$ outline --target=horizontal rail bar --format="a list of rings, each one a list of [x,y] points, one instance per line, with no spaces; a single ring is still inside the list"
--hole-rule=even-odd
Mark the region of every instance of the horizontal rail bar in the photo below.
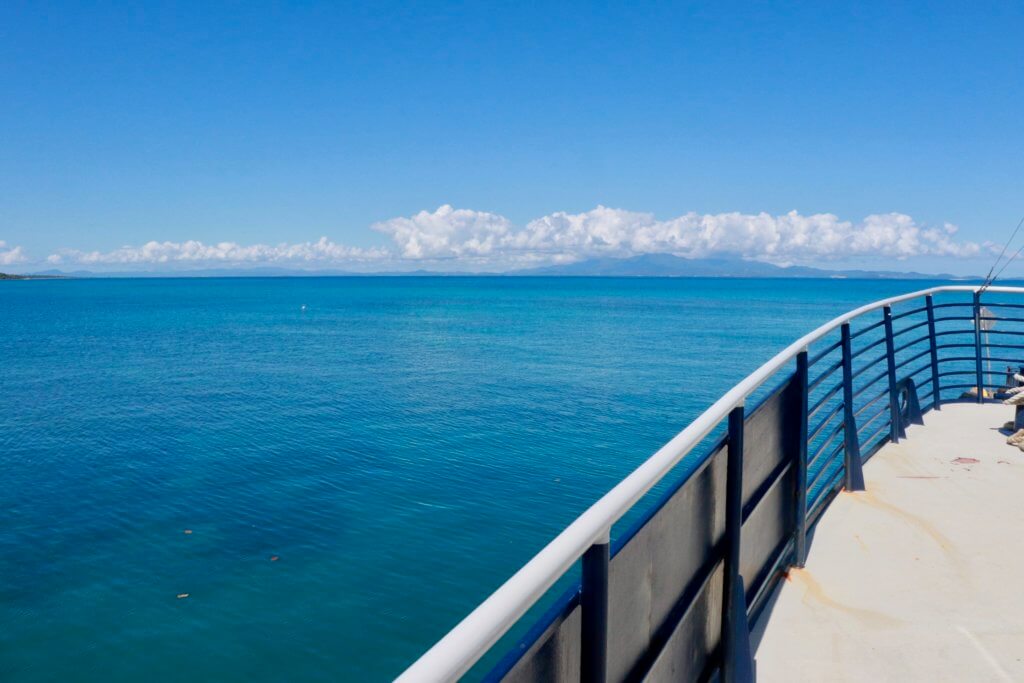
[[[822,464],[812,476],[808,484],[808,491],[812,491],[816,485],[820,482],[821,478],[830,467],[835,465],[838,460],[839,469],[842,470],[843,460],[841,457],[844,447],[841,443],[837,448],[833,450],[828,457],[820,461]]]
[[[888,438],[886,434],[888,428],[888,424],[882,424],[878,430],[873,434],[869,437],[862,440],[862,443],[866,446],[872,443],[872,441],[880,436],[884,438]]]
[[[984,357],[983,360],[1001,363],[1017,364],[1024,362],[1024,358],[1010,358],[996,357]],[[968,361],[973,362],[974,358],[955,357],[955,358],[938,359],[940,363],[945,362],[963,362]],[[993,371],[993,374],[1005,374],[1005,370],[1001,371]]]
[[[884,369],[884,371],[864,384],[858,389],[853,392],[853,398],[856,398],[862,394],[870,387],[887,377],[888,371]]]
[[[911,310],[902,312],[898,314],[891,316],[893,321],[912,315],[925,312],[927,311],[927,306],[916,308]]]
[[[880,321],[859,330],[851,333],[850,338],[854,339],[883,325],[885,321]]]
[[[835,396],[838,392],[842,390],[842,382],[839,382],[836,386],[823,395],[809,411],[807,415],[808,419],[814,416],[823,405],[829,400]]]
[[[923,371],[927,370],[931,370],[931,364],[927,362],[927,364],[920,366],[916,369],[907,373],[903,373],[903,377],[908,378],[906,377],[912,378]],[[930,377],[926,382],[930,383],[931,379]],[[924,382],[921,383],[923,386]],[[915,385],[917,384],[915,381]]]
[[[903,345],[894,349],[894,353],[899,353],[913,346],[926,342],[930,341],[930,335],[925,335],[924,337],[918,338]]]
[[[931,353],[931,348],[923,350],[924,351],[902,360],[897,363],[894,368],[899,369]]]
[[[1011,349],[1024,349],[1024,345],[1010,344],[1002,344],[986,343],[982,343],[982,348],[988,349],[988,348]],[[1022,330],[1020,335],[1024,336],[1024,330]]]
[[[940,372],[938,377],[962,375],[976,375],[976,370],[959,370],[957,371],[950,371]],[[996,376],[1005,376],[1005,370],[1001,371],[994,371],[982,370],[983,375]],[[1002,386],[1000,385],[992,385],[995,386]]]
[[[988,330],[983,330],[982,333],[984,335],[1011,335],[1020,336],[1022,332],[1021,330],[1002,330],[990,329]]]
[[[895,331],[893,336],[897,337],[905,333],[928,325],[930,321],[925,320],[923,321],[904,328],[898,331]]]
[[[813,380],[808,383],[808,391],[812,391],[818,387],[823,381],[832,375],[835,371],[841,367],[842,361],[839,362],[827,368]]]
[[[966,357],[962,356],[952,357],[948,357],[944,358],[940,357],[938,360],[939,363],[958,362],[975,362],[975,356],[972,356]]]
[[[858,428],[857,432],[858,436],[863,432],[866,427],[872,423],[877,419],[888,412],[890,406],[884,406],[870,418],[862,423]]]
[[[872,360],[868,361],[859,369],[852,374],[852,379],[856,379],[865,372],[872,369],[872,368],[886,360],[888,354],[884,353],[882,355]]]
[[[817,426],[810,431],[808,437],[808,442],[811,442],[819,436],[823,428],[835,417],[836,417],[843,408],[843,404],[841,403],[823,419],[822,419]]]
[[[854,351],[851,355],[851,358],[856,358],[861,355],[862,355],[871,349],[881,344],[884,344],[886,340],[885,337],[879,339]]]
[[[1020,309],[1024,309],[1024,305],[1020,304],[1016,304],[1007,302],[1000,302],[991,301],[983,303],[985,306],[990,308],[992,307],[1009,308]]]
[[[974,343],[954,343],[952,344],[936,344],[936,350],[948,349],[959,348],[974,348]]]
[[[809,459],[809,469],[816,459],[828,446],[836,437],[843,432],[844,425],[841,421],[817,449],[813,455]]]
[[[1002,322],[1024,323],[1024,318],[1008,317],[980,316],[981,321]]]
[[[858,417],[869,407],[875,403],[879,400],[889,395],[889,391],[887,387],[885,390],[867,402],[862,405],[854,411],[854,416]]]
[[[968,384],[958,384],[948,385],[944,384],[940,387],[942,391],[950,389],[976,389],[976,383],[970,383]],[[995,389],[1000,388],[1000,385],[985,383],[982,388],[990,388]]]
[[[814,498],[809,504],[808,518],[807,522],[810,529],[816,524],[820,517],[838,494],[841,489],[841,485],[843,478],[841,469],[833,478],[831,482],[822,487],[821,489],[814,493]]]
[[[841,341],[838,341],[833,344],[820,351],[808,361],[808,366],[813,367],[818,362],[831,353],[839,349],[841,345]]]

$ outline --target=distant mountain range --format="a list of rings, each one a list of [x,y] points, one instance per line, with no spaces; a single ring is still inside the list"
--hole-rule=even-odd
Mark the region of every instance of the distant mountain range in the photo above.
[[[597,258],[566,264],[525,269],[501,273],[478,272],[434,271],[421,270],[362,273],[338,270],[307,270],[271,267],[236,269],[221,268],[180,271],[138,271],[104,272],[47,270],[32,275],[87,278],[132,277],[285,277],[322,276],[503,276],[508,277],[541,276],[618,277],[697,277],[902,279],[981,280],[976,276],[956,276],[946,273],[939,274],[870,270],[831,270],[802,266],[783,267],[761,262],[730,258],[687,259],[667,254],[650,254],[627,258]]]
[[[563,265],[551,266],[515,271],[510,275],[551,276],[604,276],[627,277],[732,277],[829,278],[882,279],[982,279],[975,277],[960,277],[949,274],[926,274],[915,272],[904,272],[861,270],[830,270],[801,266],[782,267],[762,262],[723,258],[688,259],[666,254],[649,254],[623,259],[592,259]]]

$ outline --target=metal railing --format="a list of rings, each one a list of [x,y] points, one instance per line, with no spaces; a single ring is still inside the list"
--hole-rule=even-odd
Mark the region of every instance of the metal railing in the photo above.
[[[794,342],[734,387],[562,531],[554,539],[401,675],[399,681],[452,681],[464,675],[575,565],[581,562],[581,583],[487,678],[603,681],[630,678],[684,678],[671,650],[685,646],[694,678],[716,670],[726,682],[753,679],[749,631],[786,566],[804,566],[808,532],[840,489],[863,490],[862,463],[887,443],[905,438],[907,424],[921,421],[921,414],[951,401],[992,401],[1006,372],[992,367],[1024,364],[1024,333],[1024,304],[1001,300],[1004,295],[1024,295],[1024,287],[943,286],[878,301],[845,313]],[[613,526],[684,461],[692,468],[641,520],[611,546]],[[658,572],[671,573],[657,557],[658,544],[667,542],[679,544],[701,535],[699,550],[689,550],[691,566],[666,588]],[[616,594],[644,581],[647,599],[636,622],[651,625],[645,637],[623,642],[630,616]],[[773,378],[780,384],[748,412],[745,405]],[[689,505],[682,524],[669,524],[672,506]]]

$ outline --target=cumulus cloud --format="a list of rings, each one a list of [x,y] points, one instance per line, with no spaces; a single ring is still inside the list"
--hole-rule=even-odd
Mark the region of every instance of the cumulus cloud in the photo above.
[[[981,248],[976,243],[955,241],[956,227],[948,224],[939,228],[920,226],[908,215],[896,213],[872,215],[858,223],[844,221],[831,214],[802,215],[794,211],[783,215],[727,213],[717,214],[688,213],[665,221],[648,214],[600,206],[590,211],[574,214],[560,211],[532,221],[520,230],[514,230],[507,219],[494,214],[444,206],[432,213],[422,212],[410,218],[398,218],[376,224],[373,228],[390,236],[399,252],[406,258],[457,258],[466,256],[528,260],[544,259],[562,261],[598,256],[625,257],[650,253],[668,253],[691,258],[724,255],[783,264],[862,256],[904,258],[915,256],[976,256]]]
[[[47,260],[50,264],[73,263],[86,265],[95,264],[117,264],[124,265],[137,264],[210,263],[233,264],[285,263],[329,263],[379,259],[388,253],[381,249],[365,249],[341,245],[322,237],[318,241],[290,244],[267,245],[263,244],[243,245],[232,242],[209,244],[193,240],[182,242],[163,242],[151,241],[139,246],[126,246],[107,252],[93,251],[65,250],[49,256]]]
[[[537,263],[563,263],[593,257],[625,257],[654,253],[666,253],[689,258],[727,256],[778,264],[811,263],[861,257],[902,259],[921,256],[973,257],[981,254],[982,247],[973,242],[957,240],[955,225],[927,226],[902,213],[873,214],[858,222],[843,220],[832,214],[803,215],[795,211],[780,215],[731,213],[707,214],[690,213],[660,221],[653,214],[599,206],[583,213],[555,212],[518,227],[499,214],[443,205],[436,210],[379,222],[371,228],[390,238],[390,246],[365,249],[338,244],[323,237],[317,241],[275,245],[255,244],[151,241],[140,246],[125,246],[108,252],[63,250],[48,257],[50,264],[110,265],[157,264],[333,264],[362,262],[371,267],[436,262],[458,263],[470,267],[498,270]],[[24,259],[19,247],[0,254],[0,264]]]
[[[373,224],[373,229],[391,237],[402,257],[410,259],[435,258],[456,258],[464,256],[478,257],[491,255],[505,246],[512,231],[512,226],[508,219],[496,214],[465,209],[455,209],[449,205],[443,205],[433,212],[422,211],[411,217],[400,217]]]
[[[5,241],[0,240],[0,265],[9,265],[26,262],[28,259],[24,251],[21,246],[8,247]]]

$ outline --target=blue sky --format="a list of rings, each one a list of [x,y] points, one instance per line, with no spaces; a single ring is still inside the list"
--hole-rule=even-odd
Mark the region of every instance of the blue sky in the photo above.
[[[1014,3],[926,3],[831,7],[778,3],[561,3],[277,3],[130,5],[8,2],[0,4],[0,264],[7,269],[169,269],[261,264],[370,270],[444,264],[451,268],[500,269],[535,263],[663,251],[689,256],[732,255],[781,263],[983,272],[992,258],[987,242],[1002,242],[1024,212],[1020,166],[1024,156],[1024,6]]]

